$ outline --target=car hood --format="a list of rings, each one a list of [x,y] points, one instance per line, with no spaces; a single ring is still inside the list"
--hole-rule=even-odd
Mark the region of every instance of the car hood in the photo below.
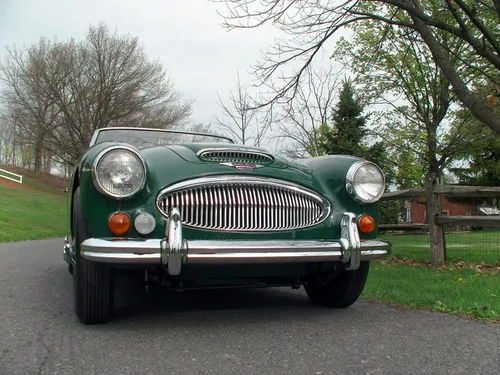
[[[148,175],[155,181],[150,181],[159,186],[166,186],[189,178],[223,174],[232,175],[249,175],[275,178],[292,182],[311,188],[316,188],[315,178],[310,168],[291,160],[273,155],[261,148],[227,144],[205,144],[198,143],[192,144],[173,145],[144,148],[140,150],[146,162],[148,169]]]
[[[152,193],[175,183],[199,177],[222,175],[255,176],[278,179],[301,185],[328,196],[339,204],[341,199],[349,199],[345,187],[345,179],[346,173],[350,166],[360,158],[342,155],[335,155],[305,158],[297,161],[274,155],[261,148],[231,144],[211,143],[184,143],[186,144],[144,147],[140,147],[139,151],[146,163],[148,192]],[[96,145],[89,150],[83,158],[81,162],[80,172],[91,170],[94,158],[107,147],[119,145],[122,143],[110,141]],[[203,156],[202,152],[207,150],[214,153]]]

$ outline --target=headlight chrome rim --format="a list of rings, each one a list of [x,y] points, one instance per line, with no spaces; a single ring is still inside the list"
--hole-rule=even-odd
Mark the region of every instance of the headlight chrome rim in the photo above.
[[[375,203],[380,200],[385,191],[385,177],[381,169],[375,164],[371,162],[364,160],[360,160],[352,165],[348,170],[346,176],[346,189],[350,196],[357,202],[363,204],[368,204]],[[379,192],[374,198],[370,199],[364,199],[359,196],[358,195],[354,186],[355,182],[354,180],[357,172],[364,166],[371,166],[377,169],[380,174],[382,178],[382,187]]]
[[[101,151],[97,156],[92,165],[92,177],[93,183],[96,189],[102,194],[118,200],[125,199],[129,198],[135,195],[145,187],[147,173],[146,164],[142,156],[138,150],[133,147],[129,146],[119,145],[115,145],[107,148]],[[121,195],[112,193],[107,190],[102,186],[101,182],[98,177],[97,173],[97,169],[102,158],[111,152],[115,151],[117,150],[121,150],[129,152],[135,156],[140,162],[142,166],[143,170],[143,176],[141,181],[137,188],[131,192],[127,194]]]

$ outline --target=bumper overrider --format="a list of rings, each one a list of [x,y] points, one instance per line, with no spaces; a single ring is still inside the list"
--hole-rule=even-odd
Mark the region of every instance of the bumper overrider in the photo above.
[[[390,244],[380,240],[360,240],[355,214],[348,212],[344,213],[341,222],[341,238],[335,241],[289,240],[238,241],[228,240],[219,240],[215,241],[197,240],[187,241],[182,234],[182,225],[178,209],[174,208],[169,216],[166,227],[166,235],[164,239],[111,239],[92,238],[85,240],[81,245],[81,256],[88,260],[96,262],[122,264],[163,264],[167,269],[169,274],[175,276],[180,274],[185,263],[196,264],[213,264],[270,263],[343,261],[347,270],[354,270],[358,268],[362,260],[373,260],[382,258],[389,253]]]

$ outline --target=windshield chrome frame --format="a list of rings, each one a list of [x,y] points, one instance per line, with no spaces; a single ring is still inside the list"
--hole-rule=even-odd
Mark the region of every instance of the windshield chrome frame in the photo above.
[[[166,129],[149,128],[133,127],[107,127],[101,128],[96,130],[93,135],[90,141],[89,147],[92,147],[96,142],[99,135],[102,131],[117,130],[151,131],[160,132],[191,135],[205,136],[228,140],[231,144],[235,144],[234,140],[228,137],[209,133],[203,133],[186,131]]]

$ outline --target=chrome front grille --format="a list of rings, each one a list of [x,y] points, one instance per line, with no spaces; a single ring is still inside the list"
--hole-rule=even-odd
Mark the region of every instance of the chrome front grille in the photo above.
[[[294,184],[278,180],[263,178],[250,178],[246,176],[222,176],[218,177],[200,178],[177,184],[161,191],[157,200],[157,207],[164,216],[168,217],[169,212],[175,207],[180,210],[182,223],[186,226],[212,230],[233,231],[282,231],[306,228],[317,224],[324,220],[330,213],[330,206],[328,201],[314,192]]]
[[[267,163],[273,162],[274,158],[270,155],[266,153],[252,150],[224,149],[202,149],[197,154],[200,159],[207,161],[223,162],[228,161],[242,162]]]

